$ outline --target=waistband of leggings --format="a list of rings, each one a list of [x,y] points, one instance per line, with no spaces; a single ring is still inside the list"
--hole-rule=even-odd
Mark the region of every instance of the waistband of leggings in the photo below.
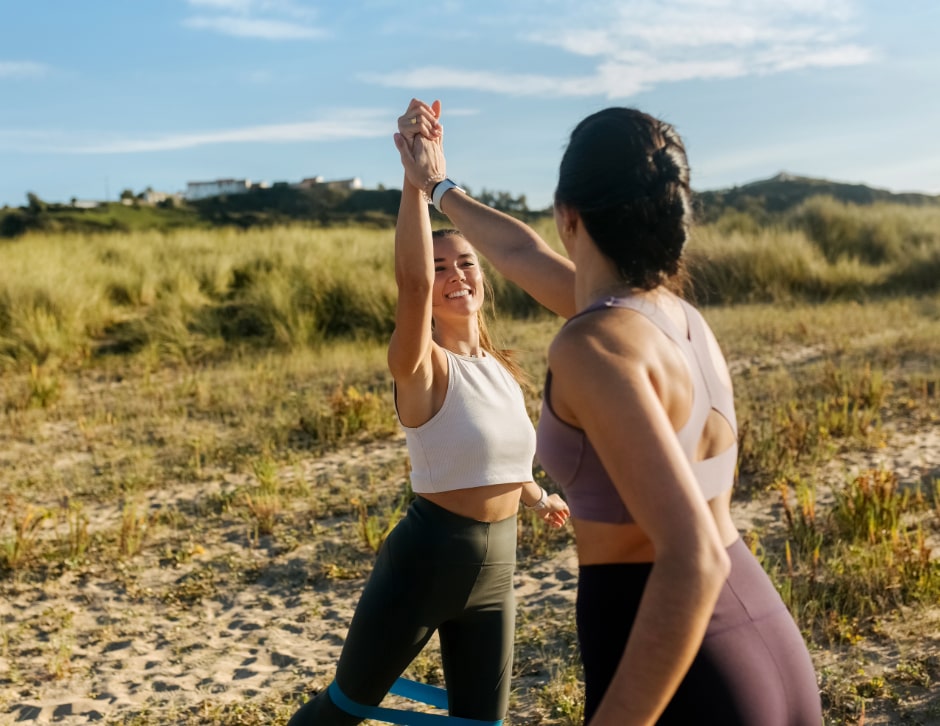
[[[416,495],[411,505],[417,512],[435,522],[439,522],[451,528],[458,529],[468,528],[497,532],[501,530],[515,530],[517,523],[516,515],[494,522],[483,522],[454,512],[420,495]]]

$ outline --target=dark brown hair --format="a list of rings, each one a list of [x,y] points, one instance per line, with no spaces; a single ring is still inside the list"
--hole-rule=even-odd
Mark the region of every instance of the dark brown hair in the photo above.
[[[575,127],[561,162],[554,203],[577,210],[591,238],[601,251],[615,263],[623,279],[632,286],[648,290],[664,284],[680,283],[683,277],[682,252],[689,235],[692,219],[690,175],[685,146],[672,125],[634,109],[613,106],[588,116]]]

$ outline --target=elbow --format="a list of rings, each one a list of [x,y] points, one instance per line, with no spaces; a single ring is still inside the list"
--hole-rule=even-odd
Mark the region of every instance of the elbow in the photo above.
[[[672,558],[664,552],[664,558],[657,557],[657,562],[669,563],[666,568],[673,573],[676,581],[685,582],[690,590],[697,590],[704,601],[715,600],[731,572],[731,560],[719,538],[706,536],[691,542],[686,546],[667,550],[672,553]]]
[[[396,281],[398,288],[400,294],[405,294],[416,297],[426,297],[430,295],[433,285],[433,279],[422,271],[417,272],[403,269],[396,269]]]
[[[705,590],[717,598],[718,594],[731,573],[731,561],[727,551],[718,539],[709,538],[707,542],[700,552],[698,559],[698,574]]]
[[[719,588],[727,579],[731,573],[731,560],[726,548],[722,547],[720,542],[717,542],[711,554],[712,558],[709,565],[709,570],[713,573],[712,576],[719,584]]]

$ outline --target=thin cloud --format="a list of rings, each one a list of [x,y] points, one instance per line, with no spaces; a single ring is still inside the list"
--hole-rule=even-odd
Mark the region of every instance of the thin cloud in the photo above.
[[[313,10],[290,0],[186,0],[189,5],[201,8],[205,8],[243,15],[257,14],[264,15],[279,15],[306,19],[313,18],[317,13]]]
[[[211,8],[228,12],[245,13],[251,10],[252,6],[252,0],[187,0],[188,4],[194,6],[202,8]]]
[[[365,73],[357,75],[359,79],[365,82],[392,88],[409,88],[419,90],[435,88],[456,88],[472,90],[483,90],[507,95],[522,96],[588,96],[598,92],[596,80],[590,77],[573,77],[562,79],[556,77],[533,74],[510,74],[498,72],[470,71],[454,68],[428,66],[389,74]]]
[[[30,152],[38,148],[49,145],[54,136],[48,132],[29,129],[0,129],[0,151],[13,151]]]
[[[250,11],[252,6],[251,0],[186,0],[190,5],[194,5],[198,8],[211,8],[214,10],[223,10],[228,13],[246,13]]]
[[[611,99],[630,97],[659,85],[690,80],[711,80],[779,73],[801,69],[863,65],[876,59],[876,51],[852,40],[858,30],[852,25],[854,3],[847,0],[690,0],[615,2],[608,0],[585,0],[576,4],[555,2],[553,12],[529,16],[527,28],[547,17],[543,27],[536,27],[522,36],[521,41],[550,47],[596,61],[594,72],[572,77],[507,73],[444,67],[428,67],[361,76],[362,80],[389,87],[434,88],[461,88],[515,96],[568,97],[601,95]]]
[[[175,151],[220,144],[246,144],[306,142],[327,142],[390,136],[394,130],[395,116],[388,111],[364,110],[314,121],[266,125],[127,139],[114,139],[103,142],[63,142],[50,136],[43,138],[34,133],[14,134],[10,132],[0,133],[0,149],[7,147],[11,150],[45,153],[82,154],[124,154]]]
[[[307,39],[323,37],[325,33],[319,29],[285,21],[248,18],[230,16],[218,17],[196,16],[183,20],[183,26],[199,30],[208,30],[235,37],[256,38],[271,40],[294,39]]]
[[[695,79],[729,78],[746,75],[747,69],[743,64],[727,61],[668,63],[658,63],[650,61],[627,64],[615,62],[600,64],[593,75],[561,77],[544,75],[495,73],[439,67],[418,68],[393,74],[360,74],[359,80],[387,87],[421,90],[446,88],[484,91],[511,96],[544,98],[606,96],[610,98],[622,98],[632,96],[659,83]]]
[[[46,75],[49,71],[49,67],[41,63],[26,61],[0,61],[0,79],[9,78],[13,79],[24,78],[34,78]]]
[[[258,38],[268,40],[289,40],[321,38],[326,34],[323,30],[310,24],[316,15],[314,11],[289,0],[186,0],[190,6],[201,10],[205,13],[188,17],[181,22],[185,27],[197,30],[205,30],[239,38]]]

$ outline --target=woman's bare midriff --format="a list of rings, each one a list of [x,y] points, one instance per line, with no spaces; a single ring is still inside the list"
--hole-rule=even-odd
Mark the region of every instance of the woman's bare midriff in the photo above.
[[[483,486],[440,493],[417,493],[422,497],[453,513],[482,522],[497,522],[517,514],[523,482]]]
[[[614,524],[583,520],[572,516],[571,520],[573,524],[579,564],[584,565],[623,563],[646,563],[655,561],[655,553],[652,543],[637,524]],[[715,498],[708,503],[716,522],[723,545],[728,547],[738,539],[739,533],[732,520],[729,507],[731,495],[730,491]]]

